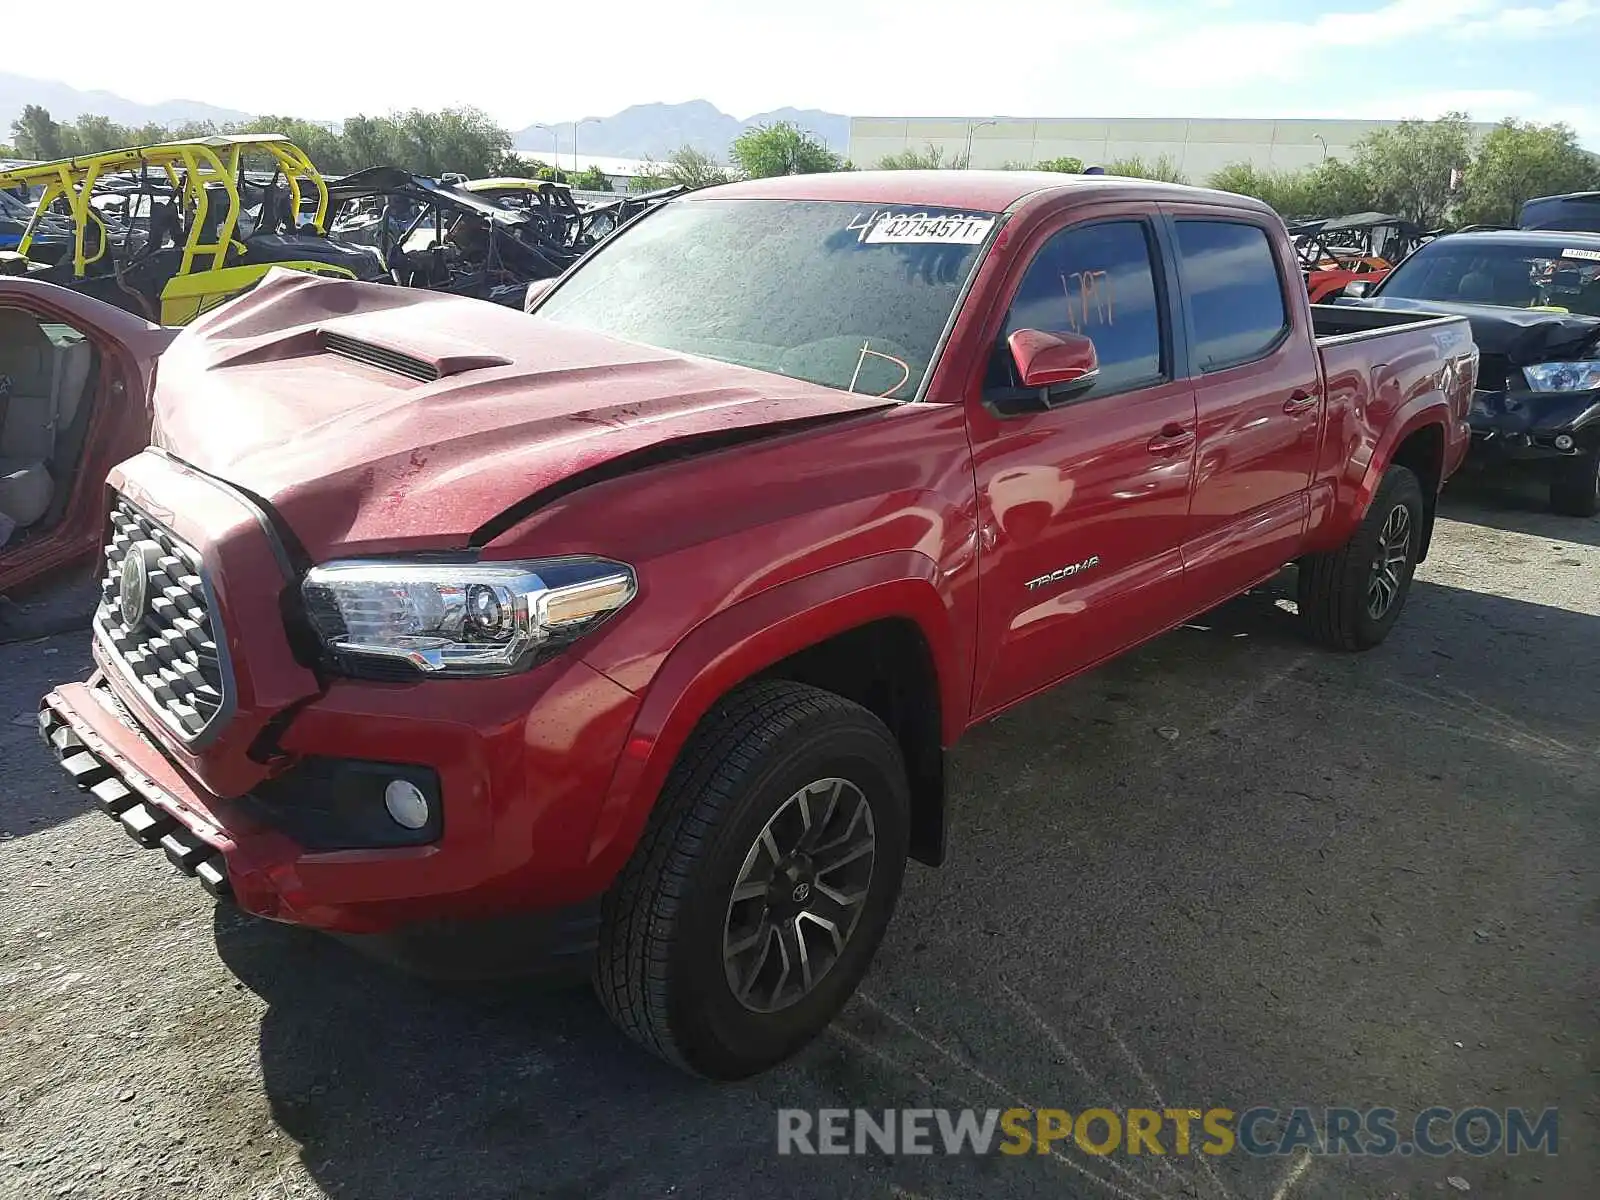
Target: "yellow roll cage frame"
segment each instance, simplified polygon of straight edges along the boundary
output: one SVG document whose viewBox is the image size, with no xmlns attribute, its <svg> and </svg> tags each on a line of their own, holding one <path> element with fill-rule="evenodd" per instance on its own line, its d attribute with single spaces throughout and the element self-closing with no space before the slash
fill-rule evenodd
<svg viewBox="0 0 1600 1200">
<path fill-rule="evenodd" d="M 65 198 L 75 226 L 74 277 L 83 278 L 89 266 L 105 255 L 109 240 L 104 223 L 90 204 L 98 182 L 120 172 L 153 168 L 163 172 L 185 211 L 193 210 L 177 275 L 225 268 L 229 251 L 245 247 L 233 238 L 243 206 L 238 190 L 241 162 L 248 153 L 270 157 L 288 184 L 295 213 L 299 213 L 308 185 L 317 198 L 315 227 L 325 229 L 329 197 L 326 183 L 305 152 L 281 134 L 218 135 L 84 155 L 0 172 L 0 189 L 23 184 L 44 189 L 17 249 L 26 257 L 41 220 L 56 200 Z M 218 184 L 226 194 L 228 211 L 218 225 L 216 242 L 201 242 L 211 201 L 205 187 Z M 87 254 L 86 233 L 91 220 L 101 227 L 100 248 L 92 255 Z"/>
</svg>

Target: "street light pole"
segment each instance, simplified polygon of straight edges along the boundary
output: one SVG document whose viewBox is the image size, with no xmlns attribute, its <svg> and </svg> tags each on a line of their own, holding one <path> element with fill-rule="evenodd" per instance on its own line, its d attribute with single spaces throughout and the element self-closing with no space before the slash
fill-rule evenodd
<svg viewBox="0 0 1600 1200">
<path fill-rule="evenodd" d="M 537 124 L 532 127 L 552 133 L 552 166 L 559 171 L 559 136 L 557 131 L 554 127 L 543 124 Z"/>
<path fill-rule="evenodd" d="M 1314 134 L 1313 137 L 1321 144 L 1323 161 L 1327 161 L 1329 154 L 1326 138 L 1319 134 Z"/>
<path fill-rule="evenodd" d="M 964 160 L 962 165 L 963 169 L 970 169 L 970 164 L 973 136 L 977 129 L 998 124 L 998 120 L 987 120 L 974 125 L 969 119 L 967 126 Z"/>
</svg>

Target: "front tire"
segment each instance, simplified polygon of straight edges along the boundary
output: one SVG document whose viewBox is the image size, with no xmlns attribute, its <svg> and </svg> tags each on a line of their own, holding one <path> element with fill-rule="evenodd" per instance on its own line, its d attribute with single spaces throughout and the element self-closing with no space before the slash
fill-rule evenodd
<svg viewBox="0 0 1600 1200">
<path fill-rule="evenodd" d="M 887 728 L 868 710 L 831 692 L 774 680 L 741 688 L 722 699 L 704 719 L 675 764 L 635 852 L 604 900 L 594 987 L 611 1016 L 631 1039 L 679 1068 L 715 1079 L 741 1079 L 787 1059 L 823 1030 L 862 979 L 891 917 L 903 877 L 909 829 L 909 791 L 899 747 Z"/>
<path fill-rule="evenodd" d="M 1557 461 L 1550 487 L 1550 507 L 1555 513 L 1577 517 L 1592 517 L 1600 513 L 1600 447 L 1591 447 L 1574 456 Z"/>
<path fill-rule="evenodd" d="M 1408 597 L 1420 548 L 1425 512 L 1422 488 L 1415 474 L 1405 467 L 1391 466 L 1386 473 L 1363 520 L 1348 542 L 1338 550 L 1307 555 L 1299 562 L 1298 605 L 1314 640 L 1331 648 L 1350 651 L 1369 650 L 1382 642 L 1396 623 Z"/>
</svg>

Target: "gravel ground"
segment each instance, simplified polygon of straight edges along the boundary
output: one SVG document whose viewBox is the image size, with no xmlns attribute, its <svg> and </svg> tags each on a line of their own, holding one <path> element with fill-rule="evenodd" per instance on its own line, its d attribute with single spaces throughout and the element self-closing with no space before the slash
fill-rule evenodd
<svg viewBox="0 0 1600 1200">
<path fill-rule="evenodd" d="M 713 1086 L 682 1078 L 625 1045 L 584 990 L 442 989 L 392 974 L 319 937 L 238 916 L 124 837 L 64 783 L 31 727 L 39 693 L 88 669 L 82 633 L 0 647 L 0 1196 L 338 1198 L 725 1197 L 1052 1197 L 1250 1200 L 1471 1196 L 1592 1198 L 1599 1175 L 1594 1048 L 1600 978 L 1596 767 L 1600 765 L 1600 523 L 1547 517 L 1513 494 L 1454 495 L 1401 627 L 1379 652 L 1347 658 L 1309 649 L 1274 588 L 1264 589 L 976 732 L 955 755 L 953 862 L 939 872 L 916 868 L 867 984 L 833 1028 L 794 1064 L 743 1086 Z M 1019 1105 L 1068 1107 L 1389 1106 L 1409 1115 L 1429 1106 L 1561 1107 L 1559 1156 L 1168 1160 L 1082 1156 L 778 1158 L 776 1108 Z"/>
</svg>

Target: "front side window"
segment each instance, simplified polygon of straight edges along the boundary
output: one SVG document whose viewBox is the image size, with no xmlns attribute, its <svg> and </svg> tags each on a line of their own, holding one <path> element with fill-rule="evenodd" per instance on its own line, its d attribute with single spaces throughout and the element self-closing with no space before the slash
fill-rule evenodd
<svg viewBox="0 0 1600 1200">
<path fill-rule="evenodd" d="M 856 393 L 908 400 L 917 396 L 963 288 L 998 221 L 996 214 L 923 206 L 878 206 L 836 202 L 756 200 L 688 200 L 669 203 L 608 240 L 537 308 L 536 316 L 629 341 L 737 364 Z"/>
<path fill-rule="evenodd" d="M 1029 266 L 1010 308 L 987 384 L 992 387 L 1020 387 L 1004 338 L 1019 329 L 1085 335 L 1094 342 L 1101 374 L 1090 395 L 1105 395 L 1159 382 L 1164 376 L 1162 319 L 1149 238 L 1142 222 L 1124 221 L 1068 228 L 1048 239 Z"/>
<path fill-rule="evenodd" d="M 1260 359 L 1274 349 L 1288 329 L 1288 316 L 1281 279 L 1266 231 L 1258 226 L 1232 222 L 1178 220 L 1177 231 L 1181 279 L 1195 339 L 1194 358 L 1201 371 L 1214 371 Z"/>
</svg>

